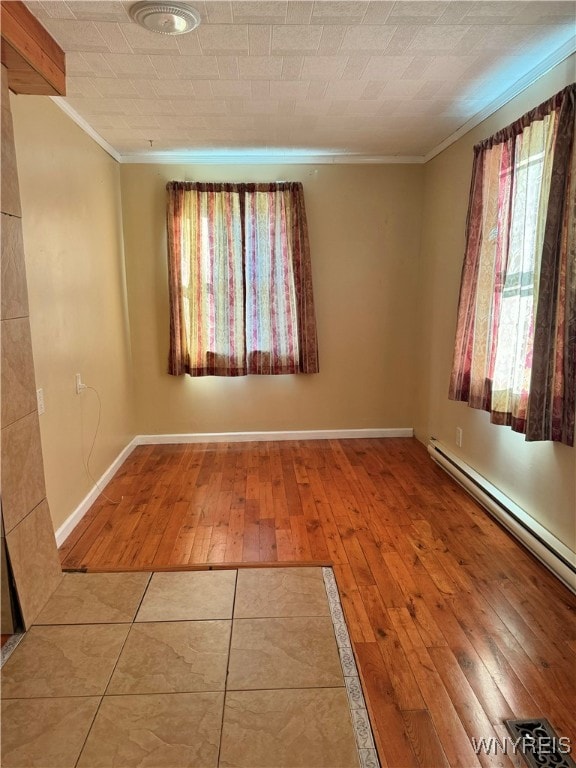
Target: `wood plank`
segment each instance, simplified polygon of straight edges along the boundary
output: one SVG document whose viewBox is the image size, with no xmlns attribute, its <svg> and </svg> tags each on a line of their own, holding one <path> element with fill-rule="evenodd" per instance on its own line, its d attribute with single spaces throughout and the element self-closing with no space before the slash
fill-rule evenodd
<svg viewBox="0 0 576 768">
<path fill-rule="evenodd" d="M 208 563 L 208 557 L 212 532 L 212 526 L 201 525 L 197 529 L 190 554 L 190 558 L 189 562 L 193 564 L 198 563 Z M 159 567 L 155 563 L 155 568 Z"/>
<path fill-rule="evenodd" d="M 274 519 L 265 518 L 260 520 L 259 527 L 259 560 L 265 562 L 274 562 L 278 559 L 276 537 L 276 533 Z"/>
<path fill-rule="evenodd" d="M 116 508 L 116 518 L 113 525 L 110 526 L 107 536 L 101 538 L 97 552 L 93 553 L 94 563 L 102 567 L 116 563 L 123 564 L 123 557 L 126 550 L 130 546 L 135 529 L 146 509 L 146 505 L 142 504 L 136 505 L 131 505 L 121 517 L 117 514 L 120 507 Z"/>
<path fill-rule="evenodd" d="M 295 476 L 293 463 L 283 456 L 282 461 L 282 478 L 284 491 L 284 495 L 286 499 L 287 509 L 290 516 L 302 514 L 301 500 Z"/>
<path fill-rule="evenodd" d="M 381 551 L 379 547 L 370 534 L 360 531 L 357 535 L 375 582 L 379 589 L 386 607 L 399 607 L 404 605 L 405 599 L 399 586 L 384 562 Z"/>
<path fill-rule="evenodd" d="M 189 561 L 194 541 L 198 527 L 198 519 L 200 515 L 200 511 L 198 507 L 192 503 L 184 501 L 180 503 L 188 503 L 188 509 L 176 536 L 175 541 L 170 557 L 170 562 L 183 564 L 187 564 Z M 143 557 L 147 558 L 146 553 Z M 159 532 L 160 537 L 163 534 Z M 142 550 L 145 551 L 145 546 Z"/>
<path fill-rule="evenodd" d="M 402 713 L 407 735 L 421 768 L 450 768 L 449 764 L 429 714 L 428 710 L 411 710 Z"/>
<path fill-rule="evenodd" d="M 360 587 L 359 590 L 376 637 L 385 666 L 395 693 L 395 700 L 398 707 L 401 711 L 425 709 L 425 704 L 410 665 L 402 648 L 396 632 L 381 599 L 379 591 L 376 587 Z"/>
<path fill-rule="evenodd" d="M 101 519 L 102 511 L 105 505 L 103 501 L 98 500 L 86 513 L 76 526 L 70 533 L 59 549 L 60 558 L 62 563 L 67 562 L 70 566 L 72 549 L 75 549 L 78 556 L 79 549 L 78 546 L 81 540 L 88 532 L 91 525 L 96 524 L 96 521 Z M 75 567 L 79 567 L 79 562 L 78 563 Z"/>
<path fill-rule="evenodd" d="M 389 609 L 389 614 L 402 646 L 407 657 L 437 732 L 441 739 L 444 751 L 452 768 L 469 768 L 480 765 L 452 701 L 440 677 L 435 669 L 428 651 L 422 641 L 407 609 Z"/>
<path fill-rule="evenodd" d="M 124 551 L 123 556 L 117 561 L 129 565 L 147 565 L 152 563 L 159 547 L 168 522 L 170 506 L 162 506 L 161 512 L 156 504 L 152 503 L 143 506 L 143 512 L 136 526 L 133 531 L 129 545 Z"/>
<path fill-rule="evenodd" d="M 308 536 L 308 532 L 305 521 L 302 515 L 290 515 L 290 527 L 295 555 L 297 560 L 313 560 L 312 552 Z"/>
<path fill-rule="evenodd" d="M 330 505 L 322 501 L 316 500 L 316 505 L 318 513 L 318 518 L 321 523 L 329 556 L 331 562 L 336 564 L 341 563 L 348 563 L 348 558 L 347 553 L 344 547 L 341 535 Z"/>
<path fill-rule="evenodd" d="M 483 601 L 479 593 L 469 597 L 469 605 L 471 601 L 477 605 L 476 614 L 478 622 L 489 629 L 491 642 L 497 647 L 526 689 L 530 691 L 535 702 L 560 732 L 560 735 L 576 739 L 576 726 L 571 716 L 566 713 L 575 710 L 574 688 L 568 683 L 567 689 L 559 689 L 555 676 L 548 669 L 536 666 L 531 660 L 520 643 L 519 643 Z"/>
<path fill-rule="evenodd" d="M 228 526 L 226 525 L 212 526 L 212 531 L 210 539 L 207 557 L 207 562 L 212 563 L 219 563 L 224 562 L 228 535 Z"/>
<path fill-rule="evenodd" d="M 549 628 L 548 637 L 544 640 L 531 625 L 531 616 L 529 611 L 525 620 L 521 614 L 522 606 L 518 605 L 514 606 L 503 593 L 498 583 L 492 582 L 488 583 L 478 582 L 478 590 L 489 604 L 509 631 L 515 638 L 536 666 L 547 669 L 555 665 L 561 666 L 572 663 L 570 657 L 564 650 L 561 636 L 559 643 L 555 642 L 556 633 Z M 569 683 L 573 691 L 576 689 L 576 669 Z"/>
<path fill-rule="evenodd" d="M 480 702 L 475 695 L 452 652 L 448 648 L 437 647 L 427 649 L 436 669 L 468 735 L 469 739 L 496 738 L 496 733 Z M 482 752 L 477 756 L 481 764 L 490 768 L 493 764 L 493 756 Z M 513 768 L 512 764 L 506 755 L 499 755 L 501 768 Z"/>
<path fill-rule="evenodd" d="M 337 582 L 342 605 L 351 638 L 358 642 L 375 642 L 376 638 L 353 572 L 349 564 L 335 564 L 333 567 Z"/>
<path fill-rule="evenodd" d="M 491 636 L 487 634 L 469 601 L 465 604 L 459 601 L 452 600 L 452 606 L 455 614 L 467 637 L 511 708 L 517 718 L 540 717 L 545 715 L 526 689 L 505 657 L 501 652 Z"/>
<path fill-rule="evenodd" d="M 446 640 L 440 628 L 432 616 L 412 576 L 411 571 L 419 560 L 408 565 L 396 552 L 391 553 L 384 553 L 382 557 L 406 598 L 405 604 L 414 622 L 425 645 L 429 647 L 446 645 Z"/>
<path fill-rule="evenodd" d="M 242 558 L 246 561 L 258 561 L 260 548 L 259 517 L 259 502 L 255 500 L 246 499 L 244 514 L 244 536 Z"/>
<path fill-rule="evenodd" d="M 345 537 L 342 541 L 343 546 L 357 585 L 360 586 L 368 586 L 375 585 L 375 580 L 373 574 L 367 561 L 361 546 L 356 536 Z"/>
<path fill-rule="evenodd" d="M 260 477 L 259 494 L 260 516 L 261 519 L 267 519 L 274 520 L 276 516 L 276 512 L 274 506 L 274 500 L 273 496 L 272 483 L 266 480 L 263 481 Z"/>
<path fill-rule="evenodd" d="M 355 648 L 359 671 L 366 694 L 366 700 L 374 730 L 379 754 L 383 756 L 386 764 L 392 768 L 418 768 L 418 762 L 407 734 L 403 718 L 395 703 L 391 684 L 377 643 L 356 643 Z"/>
<path fill-rule="evenodd" d="M 284 564 L 291 561 L 297 561 L 297 557 L 293 545 L 291 529 L 286 529 L 276 528 L 275 535 L 276 535 L 277 553 L 278 561 L 280 561 Z"/>
<path fill-rule="evenodd" d="M 242 558 L 244 533 L 244 511 L 243 507 L 239 507 L 231 506 L 229 523 L 228 528 L 228 534 L 224 558 L 226 562 L 235 561 L 240 561 Z"/>
<path fill-rule="evenodd" d="M 484 710 L 493 725 L 508 719 L 513 719 L 515 714 L 508 703 L 474 647 L 461 627 L 449 605 L 445 602 L 440 602 L 432 607 L 432 611 L 440 625 L 449 647 L 478 699 L 482 704 Z"/>
<path fill-rule="evenodd" d="M 164 520 L 164 534 L 151 561 L 153 564 L 154 568 L 163 563 L 167 562 L 172 555 L 177 537 L 183 525 L 189 509 L 190 502 L 177 502 L 165 509 Z M 197 530 L 194 535 L 196 538 Z"/>
</svg>

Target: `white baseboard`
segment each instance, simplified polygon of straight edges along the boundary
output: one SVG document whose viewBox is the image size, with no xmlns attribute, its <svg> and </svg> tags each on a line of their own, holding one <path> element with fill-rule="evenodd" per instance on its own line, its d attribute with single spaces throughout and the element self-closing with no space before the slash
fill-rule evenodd
<svg viewBox="0 0 576 768">
<path fill-rule="evenodd" d="M 282 441 L 291 440 L 353 439 L 376 438 L 413 437 L 413 428 L 393 428 L 391 429 L 362 429 L 328 430 L 280 431 L 245 432 L 215 433 L 193 433 L 140 435 L 135 438 L 137 445 L 156 444 L 178 444 L 216 442 Z"/>
<path fill-rule="evenodd" d="M 135 438 L 124 448 L 100 478 L 97 483 L 60 527 L 56 530 L 55 535 L 57 546 L 60 547 L 83 517 L 124 462 L 137 445 L 137 438 Z"/>
<path fill-rule="evenodd" d="M 432 459 L 448 473 L 478 501 L 487 511 L 501 523 L 536 557 L 572 591 L 576 593 L 576 554 L 524 510 L 489 481 L 454 454 L 436 439 L 432 438 L 428 446 L 428 451 Z"/>
<path fill-rule="evenodd" d="M 394 428 L 388 429 L 312 430 L 308 431 L 256 432 L 208 433 L 138 435 L 127 445 L 101 477 L 93 488 L 55 533 L 57 546 L 60 547 L 94 502 L 135 447 L 139 445 L 224 442 L 275 441 L 299 440 L 378 438 L 413 437 L 413 428 Z"/>
</svg>

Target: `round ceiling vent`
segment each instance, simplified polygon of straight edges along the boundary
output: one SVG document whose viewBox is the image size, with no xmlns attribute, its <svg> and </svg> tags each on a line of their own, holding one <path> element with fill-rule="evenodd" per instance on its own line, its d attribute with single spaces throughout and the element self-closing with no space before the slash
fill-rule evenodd
<svg viewBox="0 0 576 768">
<path fill-rule="evenodd" d="M 198 27 L 201 19 L 197 11 L 184 3 L 160 3 L 145 1 L 136 3 L 130 8 L 129 13 L 132 19 L 141 26 L 150 31 L 168 35 L 178 35 L 187 33 Z"/>
</svg>

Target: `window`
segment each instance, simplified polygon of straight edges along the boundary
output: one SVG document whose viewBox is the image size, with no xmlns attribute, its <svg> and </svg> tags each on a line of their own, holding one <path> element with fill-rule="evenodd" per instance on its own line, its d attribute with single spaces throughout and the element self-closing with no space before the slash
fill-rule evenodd
<svg viewBox="0 0 576 768">
<path fill-rule="evenodd" d="M 187 373 L 193 376 L 314 373 L 318 371 L 317 345 L 308 236 L 302 185 L 298 183 L 253 184 L 212 184 L 171 182 L 167 185 L 168 197 L 167 217 L 171 327 L 169 373 L 176 375 Z"/>
<path fill-rule="evenodd" d="M 567 88 L 496 135 L 476 146 L 467 227 L 467 240 L 460 295 L 455 351 L 449 397 L 489 411 L 493 423 L 508 425 L 531 440 L 556 440 L 573 446 L 576 391 L 576 167 L 574 133 L 576 85 Z"/>
</svg>

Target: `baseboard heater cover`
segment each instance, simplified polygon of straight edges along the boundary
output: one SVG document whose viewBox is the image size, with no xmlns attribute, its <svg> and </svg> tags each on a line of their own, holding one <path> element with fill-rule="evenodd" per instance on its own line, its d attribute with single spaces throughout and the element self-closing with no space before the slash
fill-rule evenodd
<svg viewBox="0 0 576 768">
<path fill-rule="evenodd" d="M 469 493 L 475 499 L 576 595 L 576 556 L 571 550 L 489 481 L 452 453 L 438 440 L 431 438 L 428 445 L 428 451 L 432 459 Z"/>
</svg>

